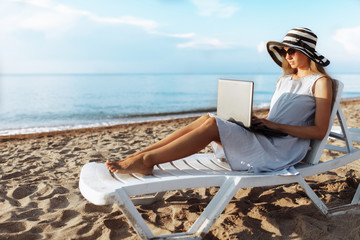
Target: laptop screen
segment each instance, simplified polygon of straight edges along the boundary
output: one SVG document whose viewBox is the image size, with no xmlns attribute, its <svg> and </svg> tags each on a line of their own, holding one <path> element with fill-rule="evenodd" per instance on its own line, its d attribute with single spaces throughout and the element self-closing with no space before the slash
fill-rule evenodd
<svg viewBox="0 0 360 240">
<path fill-rule="evenodd" d="M 218 84 L 217 114 L 220 117 L 225 120 L 233 121 L 246 127 L 251 127 L 251 122 L 253 99 L 254 83 L 251 81 L 234 80 L 224 79 L 219 79 Z"/>
</svg>

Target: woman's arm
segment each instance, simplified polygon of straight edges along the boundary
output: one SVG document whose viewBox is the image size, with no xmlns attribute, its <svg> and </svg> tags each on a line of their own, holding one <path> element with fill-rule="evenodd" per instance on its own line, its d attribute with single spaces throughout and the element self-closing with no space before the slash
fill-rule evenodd
<svg viewBox="0 0 360 240">
<path fill-rule="evenodd" d="M 257 119 L 254 121 L 256 125 L 257 124 L 263 125 L 269 128 L 276 129 L 293 136 L 301 138 L 323 139 L 328 129 L 331 111 L 333 93 L 332 86 L 332 80 L 322 77 L 315 82 L 313 89 L 316 105 L 315 118 L 315 122 L 313 126 L 296 126 L 284 124 L 275 123 L 265 119 Z"/>
</svg>

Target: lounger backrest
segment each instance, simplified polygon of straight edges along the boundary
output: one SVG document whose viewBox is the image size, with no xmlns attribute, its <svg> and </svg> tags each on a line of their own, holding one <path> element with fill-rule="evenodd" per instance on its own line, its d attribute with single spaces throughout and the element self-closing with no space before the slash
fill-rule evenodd
<svg viewBox="0 0 360 240">
<path fill-rule="evenodd" d="M 311 140 L 310 149 L 304 159 L 303 162 L 310 164 L 317 164 L 319 161 L 322 153 L 326 145 L 331 129 L 339 108 L 340 108 L 340 102 L 342 94 L 343 89 L 343 85 L 340 81 L 336 80 L 333 80 L 333 99 L 332 110 L 330 118 L 329 127 L 327 133 L 323 139 L 324 140 Z"/>
</svg>

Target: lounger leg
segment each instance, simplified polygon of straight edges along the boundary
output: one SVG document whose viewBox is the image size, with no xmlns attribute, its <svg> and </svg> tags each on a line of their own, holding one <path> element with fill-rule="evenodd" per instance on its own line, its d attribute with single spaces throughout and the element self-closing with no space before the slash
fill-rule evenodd
<svg viewBox="0 0 360 240">
<path fill-rule="evenodd" d="M 194 234 L 194 235 L 203 237 L 207 233 L 214 222 L 222 212 L 231 200 L 238 190 L 241 177 L 231 177 L 226 180 L 222 185 L 215 196 L 213 198 L 203 212 L 196 221 L 193 225 L 188 232 Z"/>
<path fill-rule="evenodd" d="M 348 153 L 353 152 L 354 149 L 350 135 L 346 122 L 344 115 L 342 111 L 341 107 L 339 107 L 337 113 L 338 120 L 340 124 L 341 129 L 344 136 L 347 149 Z"/>
<path fill-rule="evenodd" d="M 335 207 L 329 209 L 329 216 L 335 216 L 345 214 L 347 213 L 358 214 L 360 213 L 359 205 L 360 193 L 360 185 L 359 185 L 353 198 L 351 203 Z"/>
<path fill-rule="evenodd" d="M 360 184 L 359 184 L 354 196 L 352 201 L 351 203 L 352 205 L 359 204 L 360 196 Z"/>
<path fill-rule="evenodd" d="M 131 200 L 126 192 L 122 189 L 117 189 L 116 191 L 117 197 L 116 201 L 127 218 L 141 238 L 142 239 L 173 239 L 177 238 L 182 239 L 188 238 L 195 239 L 199 239 L 203 237 L 209 230 L 213 223 L 216 219 L 222 212 L 230 201 L 239 188 L 240 182 L 241 177 L 231 177 L 226 179 L 215 196 L 213 198 L 203 212 L 195 222 L 188 232 L 184 233 L 178 233 L 169 235 L 155 236 L 153 234 Z"/>
<path fill-rule="evenodd" d="M 159 192 L 153 195 L 150 195 L 142 197 L 138 197 L 132 198 L 131 199 L 135 206 L 136 205 L 149 205 L 157 201 L 162 199 L 166 192 Z"/>
<path fill-rule="evenodd" d="M 328 209 L 326 206 L 320 199 L 306 182 L 301 175 L 297 175 L 297 181 L 304 190 L 309 198 L 312 200 L 315 205 L 322 213 L 322 214 L 327 215 L 328 213 Z"/>
<path fill-rule="evenodd" d="M 151 231 L 142 217 L 131 200 L 126 192 L 122 189 L 117 189 L 116 191 L 117 197 L 116 201 L 124 214 L 132 225 L 142 240 L 143 239 L 150 239 L 154 237 L 153 233 Z"/>
</svg>

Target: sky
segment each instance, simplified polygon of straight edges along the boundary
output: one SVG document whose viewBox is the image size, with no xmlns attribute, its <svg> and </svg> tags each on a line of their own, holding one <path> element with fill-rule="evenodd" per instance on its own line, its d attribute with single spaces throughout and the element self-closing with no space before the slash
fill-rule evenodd
<svg viewBox="0 0 360 240">
<path fill-rule="evenodd" d="M 327 69 L 330 73 L 360 73 L 360 0 L 304 0 L 300 1 L 260 0 L 127 0 L 0 0 L 0 74 L 53 73 L 217 73 L 273 73 L 281 71 L 268 55 L 266 48 L 266 41 L 281 41 L 289 29 L 296 27 L 308 27 L 318 36 L 317 51 L 332 62 Z"/>
</svg>

